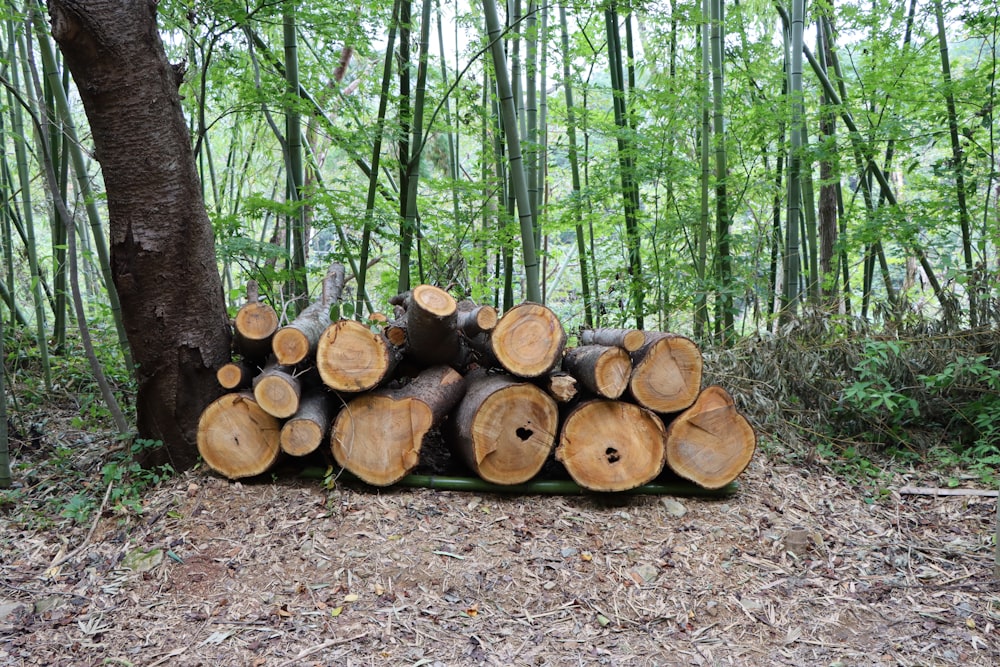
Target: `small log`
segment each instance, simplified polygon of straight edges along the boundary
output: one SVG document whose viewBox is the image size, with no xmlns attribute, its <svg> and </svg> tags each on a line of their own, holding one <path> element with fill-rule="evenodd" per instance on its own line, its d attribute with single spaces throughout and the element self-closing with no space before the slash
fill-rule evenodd
<svg viewBox="0 0 1000 667">
<path fill-rule="evenodd" d="M 627 352 L 621 346 L 585 345 L 567 350 L 563 358 L 563 368 L 577 379 L 587 388 L 599 396 L 611 399 L 618 399 L 628 386 L 632 371 L 632 362 Z"/>
<path fill-rule="evenodd" d="M 202 458 L 211 469 L 230 479 L 250 477 L 266 472 L 276 461 L 280 451 L 279 443 L 280 421 L 263 410 L 250 393 L 231 393 L 222 396 L 205 408 L 199 420 L 197 432 L 197 448 Z"/>
<path fill-rule="evenodd" d="M 554 371 L 547 376 L 543 381 L 543 385 L 549 395 L 553 397 L 558 403 L 566 404 L 574 400 L 578 396 L 577 384 L 577 380 L 570 374 L 563 371 Z"/>
<path fill-rule="evenodd" d="M 703 360 L 700 348 L 691 340 L 683 336 L 667 333 L 647 332 L 645 344 L 631 355 L 633 366 L 629 387 L 632 396 L 637 403 L 659 413 L 674 413 L 685 409 L 693 404 L 701 388 Z"/>
<path fill-rule="evenodd" d="M 234 321 L 234 344 L 237 351 L 245 360 L 263 361 L 271 352 L 272 339 L 279 326 L 279 318 L 274 309 L 268 304 L 260 301 L 259 288 L 256 282 L 252 280 L 247 282 L 247 301 L 238 311 Z"/>
<path fill-rule="evenodd" d="M 369 390 L 384 382 L 399 362 L 401 354 L 389 342 L 381 332 L 374 332 L 362 323 L 352 320 L 341 320 L 332 324 L 324 331 L 317 345 L 316 365 L 324 385 L 336 391 L 354 393 Z"/>
<path fill-rule="evenodd" d="M 581 404 L 568 415 L 564 422 L 554 457 L 563 464 L 575 482 L 585 488 L 595 491 L 623 491 L 633 489 L 649 482 L 661 473 L 665 460 L 665 429 L 659 417 L 651 411 L 633 404 L 605 399 L 595 399 Z"/>
<path fill-rule="evenodd" d="M 412 290 L 406 302 L 405 324 L 407 339 L 407 356 L 419 364 L 430 366 L 451 363 L 460 354 L 460 345 L 457 322 L 457 304 L 454 298 L 444 290 L 431 285 L 419 285 Z"/>
<path fill-rule="evenodd" d="M 322 334 L 330 324 L 330 307 L 340 301 L 345 281 L 345 269 L 341 263 L 333 263 L 324 279 L 321 297 L 301 312 L 295 320 L 275 333 L 272 342 L 273 352 L 279 364 L 290 366 L 299 364 L 316 351 L 317 344 Z"/>
<path fill-rule="evenodd" d="M 290 417 L 298 411 L 302 392 L 301 382 L 293 373 L 293 368 L 276 364 L 272 361 L 253 381 L 253 394 L 259 406 L 270 415 L 280 419 Z"/>
<path fill-rule="evenodd" d="M 502 367 L 515 376 L 529 378 L 538 377 L 552 371 L 561 359 L 566 341 L 566 333 L 557 316 L 548 308 L 539 304 L 526 302 L 507 310 L 490 335 L 490 347 L 493 355 Z"/>
<path fill-rule="evenodd" d="M 452 420 L 455 448 L 469 468 L 487 482 L 506 485 L 525 483 L 539 472 L 552 451 L 558 427 L 558 409 L 555 401 L 541 389 L 533 384 L 504 375 L 476 371 L 468 375 L 466 394 L 455 411 Z"/>
<path fill-rule="evenodd" d="M 216 373 L 217 380 L 221 387 L 229 391 L 241 390 L 250 387 L 258 368 L 244 361 L 228 363 L 219 368 Z"/>
<path fill-rule="evenodd" d="M 674 419 L 667 429 L 666 446 L 667 465 L 678 475 L 708 489 L 718 489 L 733 481 L 749 464 L 756 448 L 756 435 L 749 423 L 737 410 L 729 393 L 721 387 L 713 384 L 702 391 L 693 405 Z"/>
<path fill-rule="evenodd" d="M 585 329 L 580 332 L 580 345 L 599 345 L 619 347 L 630 353 L 637 351 L 645 344 L 646 340 L 645 332 L 635 329 L 605 328 Z"/>
<path fill-rule="evenodd" d="M 458 302 L 457 324 L 459 329 L 466 337 L 471 338 L 483 333 L 488 333 L 495 328 L 499 320 L 498 313 L 494 307 L 486 305 L 477 305 L 469 301 Z"/>
<path fill-rule="evenodd" d="M 447 366 L 437 366 L 426 370 L 410 383 L 398 388 L 377 390 L 354 398 L 340 411 L 334 421 L 330 438 L 332 451 L 336 462 L 362 480 L 374 486 L 388 486 L 407 475 L 419 462 L 419 455 L 426 435 L 434 427 L 440 424 L 464 393 L 465 383 L 463 376 Z"/>
<path fill-rule="evenodd" d="M 304 456 L 318 449 L 327 438 L 335 412 L 335 402 L 332 396 L 322 391 L 314 391 L 302 399 L 299 410 L 282 426 L 279 439 L 281 450 L 294 456 Z"/>
</svg>

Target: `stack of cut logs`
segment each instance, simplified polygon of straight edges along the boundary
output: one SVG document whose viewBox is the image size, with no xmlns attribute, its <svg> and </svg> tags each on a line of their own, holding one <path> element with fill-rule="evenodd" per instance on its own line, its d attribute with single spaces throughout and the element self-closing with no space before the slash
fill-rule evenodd
<svg viewBox="0 0 1000 667">
<path fill-rule="evenodd" d="M 526 302 L 498 317 L 494 308 L 458 302 L 442 289 L 425 284 L 393 299 L 394 319 L 376 316 L 365 322 L 330 318 L 331 307 L 339 301 L 344 283 L 344 268 L 334 264 L 324 283 L 323 296 L 283 328 L 273 308 L 260 300 L 255 283 L 248 286 L 248 299 L 233 321 L 238 359 L 218 370 L 219 383 L 229 392 L 205 408 L 198 427 L 198 449 L 205 462 L 218 473 L 233 479 L 257 475 L 271 468 L 282 453 L 300 457 L 328 446 L 336 463 L 371 485 L 384 486 L 397 482 L 417 467 L 425 440 L 432 431 L 440 434 L 467 467 L 487 482 L 503 485 L 524 483 L 537 475 L 552 453 L 578 485 L 594 491 L 623 491 L 647 484 L 667 468 L 706 489 L 722 488 L 737 477 L 749 464 L 757 442 L 752 427 L 737 411 L 729 394 L 718 385 L 701 389 L 703 359 L 698 346 L 684 336 L 639 330 L 595 329 L 581 331 L 578 346 L 567 350 L 565 329 L 550 308 Z"/>
</svg>

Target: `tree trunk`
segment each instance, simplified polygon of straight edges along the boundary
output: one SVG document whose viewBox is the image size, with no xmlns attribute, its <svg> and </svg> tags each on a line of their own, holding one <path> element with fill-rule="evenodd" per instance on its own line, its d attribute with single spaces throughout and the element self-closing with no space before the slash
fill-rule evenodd
<svg viewBox="0 0 1000 667">
<path fill-rule="evenodd" d="M 552 370 L 561 359 L 566 340 L 566 334 L 557 316 L 548 308 L 539 304 L 526 302 L 507 311 L 494 329 L 490 338 L 490 346 L 497 361 L 504 369 L 516 376 L 530 378 L 540 376 Z"/>
<path fill-rule="evenodd" d="M 675 473 L 705 488 L 712 489 L 721 488 L 736 478 L 749 464 L 756 447 L 756 437 L 752 428 L 745 418 L 737 412 L 731 396 L 721 387 L 714 385 L 705 389 L 691 407 L 675 419 L 667 429 L 666 448 L 667 464 Z"/>
<path fill-rule="evenodd" d="M 646 334 L 647 343 L 639 350 L 632 354 L 633 370 L 629 385 L 632 396 L 636 402 L 643 406 L 660 413 L 678 412 L 690 406 L 695 401 L 701 388 L 703 361 L 700 348 L 688 338 L 673 334 L 651 332 Z"/>
<path fill-rule="evenodd" d="M 280 421 L 264 411 L 249 393 L 230 393 L 219 398 L 206 407 L 199 420 L 197 430 L 197 450 L 208 466 L 220 474 L 230 479 L 255 476 L 268 470 L 276 461 L 280 450 L 279 445 Z"/>
<path fill-rule="evenodd" d="M 468 467 L 486 481 L 498 484 L 516 484 L 528 481 L 540 471 L 552 450 L 558 428 L 558 409 L 555 401 L 540 388 L 527 382 L 521 382 L 509 376 L 476 372 L 467 377 L 467 392 L 454 413 L 453 420 L 456 449 Z"/>
<path fill-rule="evenodd" d="M 652 412 L 634 404 L 602 399 L 583 403 L 570 413 L 563 423 L 555 458 L 564 465 L 572 478 L 582 487 L 596 491 L 624 491 L 643 485 L 659 475 L 665 462 L 665 431 L 662 421 Z"/>
<path fill-rule="evenodd" d="M 362 323 L 351 320 L 341 320 L 330 325 L 322 335 L 317 347 L 316 358 L 317 369 L 324 384 L 335 391 L 354 393 L 369 390 L 384 382 L 400 360 L 400 353 L 389 342 L 383 334 L 373 332 Z"/>
<path fill-rule="evenodd" d="M 162 441 L 165 446 L 153 452 L 144 464 L 171 463 L 177 470 L 189 467 L 197 461 L 198 415 L 220 392 L 214 371 L 228 361 L 231 335 L 214 250 L 212 230 L 203 202 L 178 91 L 181 76 L 168 62 L 156 26 L 156 3 L 149 0 L 133 2 L 50 0 L 52 31 L 75 81 L 89 120 L 97 157 L 102 167 L 108 202 L 113 277 L 122 303 L 123 318 L 137 367 L 137 428 L 141 438 Z"/>
<path fill-rule="evenodd" d="M 465 390 L 465 379 L 450 367 L 438 366 L 428 370 L 408 384 L 400 388 L 380 390 L 362 395 L 349 402 L 339 413 L 333 424 L 331 446 L 336 462 L 367 483 L 377 486 L 388 486 L 401 479 L 417 465 L 424 439 L 431 428 L 437 426 L 460 399 Z"/>
<path fill-rule="evenodd" d="M 628 354 L 624 349 L 614 346 L 586 345 L 568 350 L 563 359 L 563 368 L 576 378 L 593 393 L 604 398 L 615 399 L 619 398 L 628 386 L 632 371 L 632 363 Z"/>
<path fill-rule="evenodd" d="M 330 430 L 335 409 L 332 395 L 322 390 L 306 396 L 302 401 L 297 412 L 282 426 L 279 439 L 281 450 L 293 456 L 303 456 L 311 453 L 320 447 Z"/>
</svg>

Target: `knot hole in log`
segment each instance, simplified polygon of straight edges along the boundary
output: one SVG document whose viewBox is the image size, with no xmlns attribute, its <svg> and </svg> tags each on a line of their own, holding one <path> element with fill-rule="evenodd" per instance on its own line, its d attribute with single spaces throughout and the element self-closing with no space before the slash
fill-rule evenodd
<svg viewBox="0 0 1000 667">
<path fill-rule="evenodd" d="M 523 441 L 528 441 L 532 437 L 533 433 L 532 429 L 522 427 L 518 427 L 515 432 L 518 438 Z"/>
<path fill-rule="evenodd" d="M 617 462 L 621 459 L 621 456 L 616 448 L 612 447 L 608 447 L 605 452 L 606 457 L 609 463 L 613 464 Z"/>
</svg>

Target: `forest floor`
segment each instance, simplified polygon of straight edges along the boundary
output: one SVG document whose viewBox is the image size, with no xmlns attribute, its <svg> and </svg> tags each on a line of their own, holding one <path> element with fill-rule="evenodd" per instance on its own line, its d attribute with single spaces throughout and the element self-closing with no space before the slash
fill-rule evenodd
<svg viewBox="0 0 1000 667">
<path fill-rule="evenodd" d="M 143 492 L 141 512 L 113 510 L 113 500 L 84 520 L 69 521 L 64 503 L 76 483 L 43 466 L 58 439 L 73 469 L 85 472 L 97 499 L 105 495 L 100 472 L 110 441 L 50 429 L 13 450 L 24 483 L 0 505 L 0 665 L 172 665 L 338 665 L 994 665 L 1000 663 L 1000 585 L 993 577 L 994 497 L 900 495 L 901 486 L 936 482 L 916 469 L 883 473 L 876 487 L 849 483 L 821 459 L 805 461 L 772 442 L 759 450 L 734 495 L 720 500 L 639 496 L 515 496 L 415 489 L 371 489 L 359 484 L 324 484 L 286 476 L 233 484 L 200 469 L 173 477 Z"/>
</svg>

